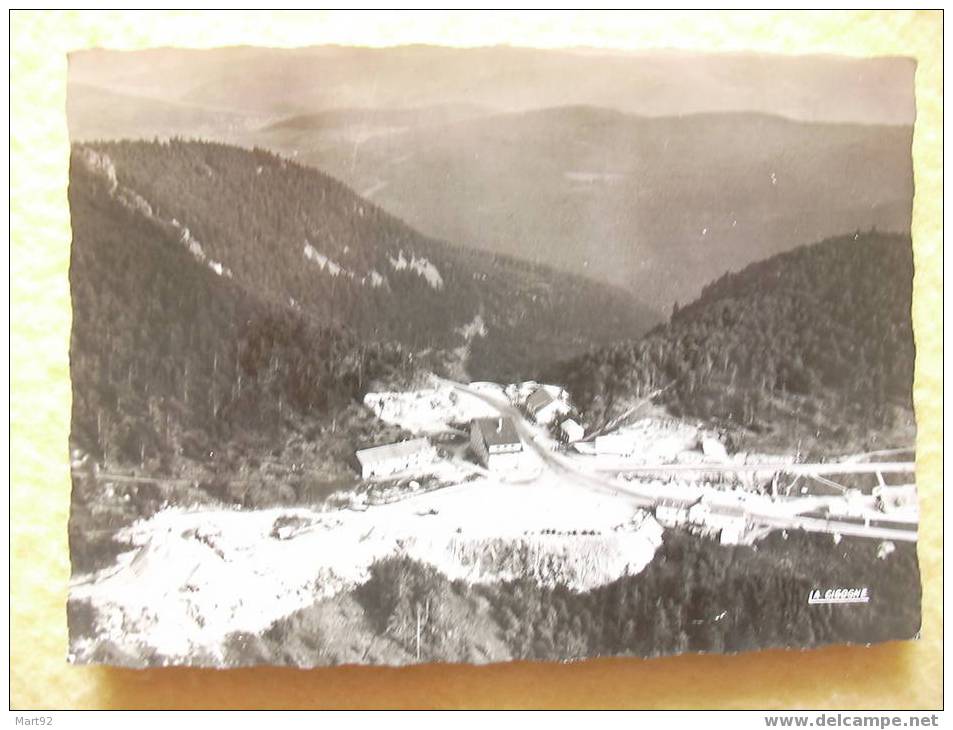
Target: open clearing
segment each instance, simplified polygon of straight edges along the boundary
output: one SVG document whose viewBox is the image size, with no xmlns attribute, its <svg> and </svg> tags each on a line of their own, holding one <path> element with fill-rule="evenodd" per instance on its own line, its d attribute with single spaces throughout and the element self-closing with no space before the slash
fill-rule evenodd
<svg viewBox="0 0 953 730">
<path fill-rule="evenodd" d="M 447 576 L 475 582 L 505 580 L 536 573 L 539 580 L 562 583 L 583 591 L 626 573 L 637 573 L 651 560 L 661 541 L 661 527 L 625 495 L 598 494 L 556 476 L 524 483 L 507 483 L 484 478 L 359 511 L 339 510 L 276 509 L 256 511 L 167 509 L 126 529 L 116 536 L 134 546 L 118 558 L 115 567 L 73 579 L 71 601 L 87 601 L 96 609 L 99 637 L 128 648 L 149 646 L 168 656 L 185 656 L 200 649 L 215 654 L 230 632 L 262 632 L 278 618 L 366 581 L 370 564 L 389 555 L 404 554 L 435 566 Z M 94 649 L 92 644 L 73 646 L 74 655 Z"/>
</svg>

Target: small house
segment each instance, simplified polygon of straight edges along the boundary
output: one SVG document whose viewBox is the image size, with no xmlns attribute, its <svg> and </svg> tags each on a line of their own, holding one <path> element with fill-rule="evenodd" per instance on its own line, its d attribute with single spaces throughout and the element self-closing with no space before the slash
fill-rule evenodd
<svg viewBox="0 0 953 730">
<path fill-rule="evenodd" d="M 706 458 L 712 461 L 723 462 L 729 462 L 729 457 L 726 448 L 723 443 L 716 438 L 709 436 L 704 436 L 701 441 L 702 451 Z"/>
<path fill-rule="evenodd" d="M 693 506 L 689 511 L 689 519 L 693 523 L 720 535 L 722 544 L 737 544 L 743 540 L 748 528 L 748 520 L 744 510 L 726 505 L 712 505 L 702 502 Z"/>
<path fill-rule="evenodd" d="M 686 524 L 689 520 L 689 510 L 682 503 L 674 501 L 663 500 L 658 503 L 656 507 L 655 516 L 659 523 L 669 527 L 673 527 Z"/>
<path fill-rule="evenodd" d="M 471 447 L 479 462 L 491 470 L 507 470 L 516 468 L 521 464 L 523 453 L 523 445 L 512 419 L 504 417 L 476 418 L 471 422 L 470 433 Z"/>
<path fill-rule="evenodd" d="M 525 405 L 526 411 L 538 424 L 545 425 L 552 423 L 558 416 L 569 412 L 569 406 L 545 387 L 539 387 L 526 400 Z"/>
<path fill-rule="evenodd" d="M 581 440 L 584 436 L 585 431 L 582 425 L 572 419 L 565 419 L 560 425 L 560 432 L 566 443 L 572 444 Z"/>
<path fill-rule="evenodd" d="M 358 450 L 356 456 L 361 468 L 361 474 L 364 479 L 387 477 L 414 468 L 424 466 L 433 462 L 437 455 L 435 449 L 425 437 Z"/>
</svg>

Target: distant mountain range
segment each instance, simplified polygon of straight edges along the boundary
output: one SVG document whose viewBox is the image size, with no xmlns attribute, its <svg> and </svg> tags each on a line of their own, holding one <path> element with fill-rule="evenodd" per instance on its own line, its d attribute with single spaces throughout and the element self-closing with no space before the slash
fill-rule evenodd
<svg viewBox="0 0 953 730">
<path fill-rule="evenodd" d="M 328 172 L 425 232 L 477 249 L 507 253 L 628 288 L 660 310 L 696 297 L 702 286 L 714 276 L 802 244 L 857 229 L 909 231 L 913 192 L 910 127 L 803 123 L 766 115 L 735 113 L 649 119 L 594 107 L 566 107 L 404 128 L 383 121 L 381 112 L 369 116 L 379 127 L 390 126 L 390 132 L 357 136 L 331 130 L 326 123 L 273 126 L 253 136 L 256 144 L 285 153 Z"/>
<path fill-rule="evenodd" d="M 623 287 L 658 311 L 692 299 L 710 278 L 795 246 L 857 229 L 909 231 L 912 202 L 912 64 L 902 59 L 864 59 L 614 54 L 516 49 L 352 49 L 331 47 L 283 51 L 237 48 L 201 52 L 164 49 L 140 53 L 89 52 L 72 55 L 68 106 L 73 140 L 199 138 L 268 149 L 328 173 L 425 234 L 478 250 L 502 253 Z"/>
<path fill-rule="evenodd" d="M 166 48 L 132 52 L 89 50 L 70 54 L 70 81 L 193 106 L 278 118 L 342 108 L 412 108 L 445 105 L 476 105 L 506 112 L 570 105 L 606 107 L 637 115 L 668 116 L 703 112 L 746 111 L 772 114 L 810 121 L 912 125 L 914 117 L 914 60 L 894 57 L 794 56 L 763 54 L 702 54 L 679 51 L 622 52 L 581 48 L 556 50 L 505 47 L 455 48 L 417 45 L 386 48 L 363 48 L 334 46 L 288 49 L 233 47 L 207 50 Z"/>
<path fill-rule="evenodd" d="M 269 116 L 209 108 L 202 106 L 78 83 L 70 83 L 67 99 L 67 117 L 72 140 L 101 140 L 166 138 L 177 135 L 189 138 L 222 139 L 232 135 L 247 134 L 269 123 Z"/>
</svg>

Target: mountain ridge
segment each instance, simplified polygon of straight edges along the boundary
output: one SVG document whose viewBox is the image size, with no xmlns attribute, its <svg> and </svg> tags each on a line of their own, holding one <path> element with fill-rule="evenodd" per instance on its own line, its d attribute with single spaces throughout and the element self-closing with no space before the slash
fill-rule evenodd
<svg viewBox="0 0 953 730">
<path fill-rule="evenodd" d="M 578 106 L 493 115 L 424 130 L 412 129 L 343 144 L 317 132 L 256 134 L 259 145 L 294 153 L 299 161 L 326 169 L 419 229 L 482 251 L 503 251 L 627 288 L 661 310 L 696 296 L 710 277 L 785 250 L 853 229 L 908 230 L 910 222 L 913 189 L 910 127 L 821 124 L 787 120 L 776 116 L 731 113 L 664 118 L 636 117 L 613 111 Z M 471 201 L 463 211 L 453 204 L 462 199 Z"/>
</svg>

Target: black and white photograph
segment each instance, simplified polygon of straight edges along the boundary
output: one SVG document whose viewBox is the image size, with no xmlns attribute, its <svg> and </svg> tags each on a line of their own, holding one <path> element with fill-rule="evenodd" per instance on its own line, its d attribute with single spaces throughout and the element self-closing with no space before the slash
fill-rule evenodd
<svg viewBox="0 0 953 730">
<path fill-rule="evenodd" d="M 722 653 L 917 639 L 921 622 L 915 461 L 912 207 L 915 62 L 910 58 L 827 56 L 411 45 L 77 51 L 69 55 L 68 81 L 71 339 L 69 660 L 76 664 L 218 667 L 577 661 L 595 657 Z"/>
</svg>

